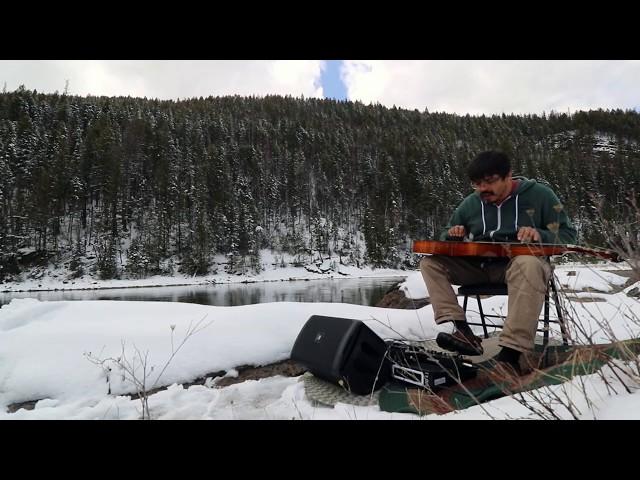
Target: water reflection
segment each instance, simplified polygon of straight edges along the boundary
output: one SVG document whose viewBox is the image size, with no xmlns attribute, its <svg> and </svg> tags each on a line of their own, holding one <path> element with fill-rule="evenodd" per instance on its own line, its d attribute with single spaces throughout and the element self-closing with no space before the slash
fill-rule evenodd
<svg viewBox="0 0 640 480">
<path fill-rule="evenodd" d="M 171 287 L 157 287 L 99 290 L 4 293 L 0 293 L 0 305 L 8 303 L 14 298 L 34 298 L 44 301 L 75 300 L 109 300 L 182 302 L 221 306 L 232 306 L 274 302 L 335 302 L 372 306 L 378 303 L 389 289 L 405 278 L 403 276 L 369 279 L 346 279 L 270 282 L 263 283 L 211 285 Z"/>
</svg>

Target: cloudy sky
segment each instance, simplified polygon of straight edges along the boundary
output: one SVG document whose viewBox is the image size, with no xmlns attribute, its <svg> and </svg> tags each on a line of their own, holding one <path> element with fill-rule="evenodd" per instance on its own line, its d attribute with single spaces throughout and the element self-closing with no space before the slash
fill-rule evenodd
<svg viewBox="0 0 640 480">
<path fill-rule="evenodd" d="M 68 80 L 68 93 L 78 95 L 117 95 L 169 99 L 205 96 L 287 94 L 295 96 L 356 100 L 404 108 L 464 114 L 535 113 L 603 108 L 640 109 L 640 61 L 542 60 L 513 61 L 465 60 L 410 61 L 402 60 L 351 61 L 291 60 L 179 60 L 173 61 L 57 60 L 2 60 L 0 64 L 0 83 L 10 92 L 20 85 L 42 92 L 63 92 Z"/>
</svg>

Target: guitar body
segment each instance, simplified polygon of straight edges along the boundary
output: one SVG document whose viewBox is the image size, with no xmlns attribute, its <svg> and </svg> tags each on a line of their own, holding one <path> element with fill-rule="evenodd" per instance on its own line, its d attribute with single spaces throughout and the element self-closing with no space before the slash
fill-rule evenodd
<svg viewBox="0 0 640 480">
<path fill-rule="evenodd" d="M 558 255 L 566 253 L 581 253 L 616 262 L 622 261 L 616 252 L 600 249 L 589 248 L 572 245 L 566 245 L 531 243 L 504 243 L 482 242 L 447 241 L 417 240 L 413 242 L 412 252 L 422 254 L 431 254 L 453 256 L 510 257 L 520 255 L 547 256 Z"/>
</svg>

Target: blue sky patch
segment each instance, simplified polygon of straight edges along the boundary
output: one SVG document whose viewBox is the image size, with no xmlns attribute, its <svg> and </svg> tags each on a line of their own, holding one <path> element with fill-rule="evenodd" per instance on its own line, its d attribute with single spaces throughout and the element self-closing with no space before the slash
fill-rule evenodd
<svg viewBox="0 0 640 480">
<path fill-rule="evenodd" d="M 337 100 L 347 100 L 347 94 L 345 86 L 340 77 L 340 68 L 342 64 L 342 60 L 327 60 L 325 68 L 322 72 L 321 77 L 321 81 L 325 98 L 329 98 Z"/>
</svg>

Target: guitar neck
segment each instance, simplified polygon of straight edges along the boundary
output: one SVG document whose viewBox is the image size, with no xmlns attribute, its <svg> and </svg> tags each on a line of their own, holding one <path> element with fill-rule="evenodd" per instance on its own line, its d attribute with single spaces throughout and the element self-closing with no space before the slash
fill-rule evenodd
<svg viewBox="0 0 640 480">
<path fill-rule="evenodd" d="M 609 250 L 584 247 L 579 246 L 575 245 L 566 245 L 565 247 L 567 252 L 578 253 L 597 257 L 605 260 L 609 260 L 615 262 L 619 262 L 623 261 L 619 256 L 617 252 Z"/>
</svg>

